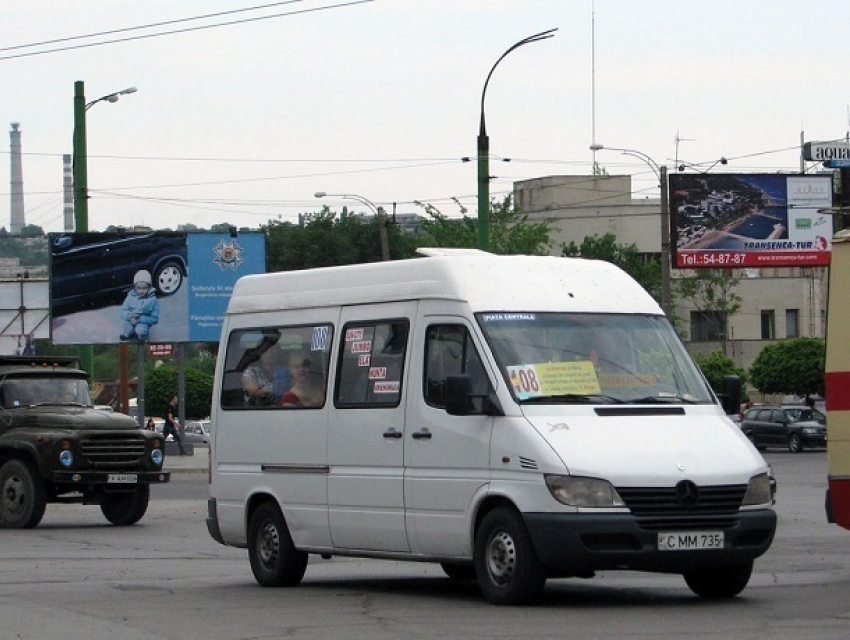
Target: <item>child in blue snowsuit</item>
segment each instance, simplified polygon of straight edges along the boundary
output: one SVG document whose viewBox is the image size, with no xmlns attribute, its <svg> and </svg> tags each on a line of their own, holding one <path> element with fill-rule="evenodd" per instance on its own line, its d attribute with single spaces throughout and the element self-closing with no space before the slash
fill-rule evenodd
<svg viewBox="0 0 850 640">
<path fill-rule="evenodd" d="M 139 270 L 134 277 L 134 286 L 128 293 L 121 308 L 120 314 L 123 321 L 123 329 L 120 337 L 121 341 L 138 340 L 145 343 L 148 339 L 151 327 L 159 322 L 159 304 L 151 280 L 151 274 L 145 270 Z"/>
</svg>

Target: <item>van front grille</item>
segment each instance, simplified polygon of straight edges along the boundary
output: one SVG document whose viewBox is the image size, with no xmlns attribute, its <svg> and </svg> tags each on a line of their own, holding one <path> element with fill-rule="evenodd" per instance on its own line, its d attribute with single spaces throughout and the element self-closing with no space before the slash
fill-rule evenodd
<svg viewBox="0 0 850 640">
<path fill-rule="evenodd" d="M 746 485 L 697 486 L 691 483 L 692 490 L 684 493 L 676 487 L 653 487 L 647 488 L 625 487 L 617 487 L 616 490 L 632 513 L 637 516 L 659 516 L 732 514 L 738 512 L 747 489 Z"/>
</svg>

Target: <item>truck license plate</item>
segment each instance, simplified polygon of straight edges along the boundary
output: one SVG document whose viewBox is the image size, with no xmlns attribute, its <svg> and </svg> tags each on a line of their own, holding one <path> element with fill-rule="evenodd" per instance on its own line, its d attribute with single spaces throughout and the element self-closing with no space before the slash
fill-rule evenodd
<svg viewBox="0 0 850 640">
<path fill-rule="evenodd" d="M 109 483 L 120 483 L 124 484 L 131 483 L 137 483 L 137 474 L 109 474 L 107 481 Z"/>
<path fill-rule="evenodd" d="M 711 549 L 722 549 L 724 546 L 724 532 L 700 531 L 682 531 L 680 532 L 664 532 L 658 534 L 658 551 L 665 551 Z"/>
</svg>

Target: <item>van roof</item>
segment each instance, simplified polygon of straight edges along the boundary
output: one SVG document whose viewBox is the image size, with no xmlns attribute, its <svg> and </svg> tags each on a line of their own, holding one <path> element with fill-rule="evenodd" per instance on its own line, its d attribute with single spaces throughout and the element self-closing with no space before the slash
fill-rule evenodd
<svg viewBox="0 0 850 640">
<path fill-rule="evenodd" d="M 513 310 L 631 313 L 662 315 L 660 307 L 646 291 L 621 269 L 604 261 L 546 256 L 496 255 L 474 249 L 419 249 L 427 257 L 245 276 L 237 281 L 228 308 L 228 314 L 421 299 L 441 299 L 466 301 L 473 312 Z"/>
</svg>

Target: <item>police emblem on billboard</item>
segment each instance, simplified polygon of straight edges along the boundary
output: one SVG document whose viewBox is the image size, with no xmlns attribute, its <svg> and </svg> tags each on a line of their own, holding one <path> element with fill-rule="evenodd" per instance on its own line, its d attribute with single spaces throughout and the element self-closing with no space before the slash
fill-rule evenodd
<svg viewBox="0 0 850 640">
<path fill-rule="evenodd" d="M 235 240 L 229 242 L 221 240 L 214 249 L 216 256 L 213 261 L 224 271 L 228 268 L 235 270 L 245 261 L 240 255 L 243 249 Z"/>
</svg>

